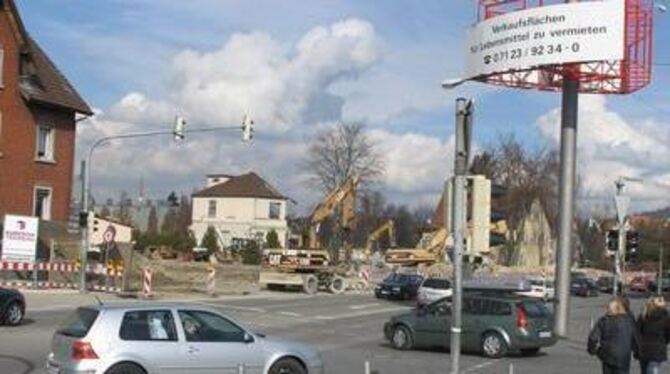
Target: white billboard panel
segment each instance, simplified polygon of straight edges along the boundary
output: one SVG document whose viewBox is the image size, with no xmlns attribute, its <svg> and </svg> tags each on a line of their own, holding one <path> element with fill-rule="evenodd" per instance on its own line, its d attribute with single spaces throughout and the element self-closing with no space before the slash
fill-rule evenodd
<svg viewBox="0 0 670 374">
<path fill-rule="evenodd" d="M 2 250 L 1 257 L 2 261 L 33 262 L 35 261 L 38 236 L 38 232 L 39 222 L 38 218 L 34 217 L 11 215 L 6 215 L 4 221 L 2 243 Z"/>
<path fill-rule="evenodd" d="M 466 67 L 465 78 L 469 78 L 514 70 L 524 70 L 543 65 L 547 65 L 608 60 L 622 60 L 624 55 L 625 5 L 624 0 L 602 0 L 604 1 L 572 3 L 533 8 L 498 16 L 479 23 L 468 30 L 466 45 Z"/>
</svg>

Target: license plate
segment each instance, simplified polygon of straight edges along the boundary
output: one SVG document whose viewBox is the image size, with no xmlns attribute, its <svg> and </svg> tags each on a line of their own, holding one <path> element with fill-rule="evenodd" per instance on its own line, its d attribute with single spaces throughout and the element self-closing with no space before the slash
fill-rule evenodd
<svg viewBox="0 0 670 374">
<path fill-rule="evenodd" d="M 382 289 L 381 294 L 385 295 L 389 294 L 389 291 L 383 290 Z"/>
<path fill-rule="evenodd" d="M 551 338 L 552 336 L 552 332 L 550 331 L 543 331 L 539 332 L 539 337 L 542 338 Z"/>
</svg>

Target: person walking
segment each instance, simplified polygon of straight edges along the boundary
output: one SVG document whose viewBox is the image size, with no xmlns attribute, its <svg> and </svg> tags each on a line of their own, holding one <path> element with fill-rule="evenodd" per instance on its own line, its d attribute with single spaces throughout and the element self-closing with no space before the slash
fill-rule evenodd
<svg viewBox="0 0 670 374">
<path fill-rule="evenodd" d="M 631 353 L 637 356 L 638 348 L 638 336 L 635 322 L 630 316 L 621 297 L 614 297 L 608 302 L 606 314 L 597 321 L 589 335 L 588 340 L 587 347 L 589 354 L 597 356 L 602 363 L 602 374 L 628 374 L 630 370 Z"/>
<path fill-rule="evenodd" d="M 639 360 L 642 374 L 656 374 L 660 373 L 660 369 L 663 362 L 667 361 L 667 346 L 670 341 L 670 318 L 667 310 L 665 301 L 663 297 L 651 297 L 645 304 L 641 313 L 637 321 L 637 326 L 640 339 L 640 345 L 638 354 L 636 358 Z"/>
</svg>

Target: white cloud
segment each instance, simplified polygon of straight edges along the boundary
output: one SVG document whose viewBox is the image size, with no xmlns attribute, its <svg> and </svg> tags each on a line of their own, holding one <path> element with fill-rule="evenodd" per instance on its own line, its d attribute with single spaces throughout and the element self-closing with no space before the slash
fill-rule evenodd
<svg viewBox="0 0 670 374">
<path fill-rule="evenodd" d="M 612 196 L 614 189 L 614 181 L 620 176 L 642 178 L 645 182 L 641 184 L 629 184 L 628 192 L 639 202 L 638 209 L 646 209 L 669 201 L 670 189 L 661 187 L 662 183 L 670 186 L 670 127 L 666 124 L 649 119 L 632 122 L 626 119 L 608 107 L 604 96 L 580 95 L 580 103 L 578 133 L 578 153 L 579 171 L 585 192 L 597 196 Z M 536 125 L 543 137 L 558 145 L 560 134 L 560 109 L 556 108 L 537 119 Z"/>
<path fill-rule="evenodd" d="M 101 147 L 95 151 L 93 181 L 99 196 L 115 195 L 122 189 L 132 190 L 142 175 L 147 185 L 161 195 L 170 190 L 189 191 L 192 187 L 200 185 L 204 174 L 211 172 L 241 173 L 253 169 L 287 189 L 297 189 L 299 183 L 290 175 L 299 175 L 296 166 L 305 149 L 300 139 L 320 123 L 340 120 L 344 99 L 329 92 L 330 85 L 340 80 L 357 78 L 378 60 L 378 38 L 372 25 L 364 20 L 349 19 L 327 26 L 317 27 L 309 31 L 292 46 L 263 33 L 235 34 L 218 50 L 205 52 L 189 50 L 178 53 L 173 60 L 171 85 L 165 97 L 153 98 L 142 92 L 129 92 L 106 111 L 96 110 L 96 116 L 78 125 L 78 153 L 81 158 L 95 139 L 106 136 L 140 131 L 171 128 L 174 115 L 180 113 L 186 116 L 189 128 L 234 125 L 240 123 L 243 115 L 249 111 L 256 123 L 256 139 L 252 145 L 242 145 L 237 134 L 227 133 L 188 134 L 183 144 L 175 145 L 170 136 L 116 141 Z"/>
<path fill-rule="evenodd" d="M 444 141 L 438 138 L 416 133 L 395 134 L 382 130 L 373 130 L 370 138 L 377 142 L 381 154 L 385 156 L 386 170 L 385 181 L 387 189 L 394 191 L 420 193 L 431 192 L 438 193 L 445 178 L 452 173 L 453 165 L 454 140 L 453 136 Z"/>
</svg>

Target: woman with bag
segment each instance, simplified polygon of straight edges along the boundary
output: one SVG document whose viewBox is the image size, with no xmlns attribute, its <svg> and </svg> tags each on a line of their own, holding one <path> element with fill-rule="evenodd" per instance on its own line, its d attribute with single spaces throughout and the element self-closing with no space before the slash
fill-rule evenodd
<svg viewBox="0 0 670 374">
<path fill-rule="evenodd" d="M 641 374 L 655 374 L 660 373 L 660 369 L 663 362 L 667 361 L 667 345 L 670 340 L 670 318 L 666 309 L 666 304 L 663 297 L 651 297 L 645 304 L 637 322 L 637 326 L 640 337 L 640 348 L 637 357 L 640 362 Z"/>
<path fill-rule="evenodd" d="M 600 318 L 594 326 L 588 338 L 588 350 L 589 354 L 597 356 L 602 363 L 602 374 L 628 374 L 630 370 L 631 353 L 637 354 L 638 346 L 638 338 L 636 325 L 634 320 L 630 317 L 623 301 L 620 297 L 615 297 L 610 300 L 607 306 L 606 314 Z"/>
</svg>

